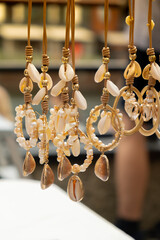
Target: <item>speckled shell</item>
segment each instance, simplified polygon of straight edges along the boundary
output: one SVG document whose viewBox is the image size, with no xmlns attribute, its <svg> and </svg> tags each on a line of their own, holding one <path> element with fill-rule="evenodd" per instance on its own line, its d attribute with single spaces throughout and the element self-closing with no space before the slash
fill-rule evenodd
<svg viewBox="0 0 160 240">
<path fill-rule="evenodd" d="M 101 135 L 105 134 L 109 129 L 110 127 L 111 121 L 111 117 L 109 117 L 106 115 L 100 119 L 98 123 L 98 130 Z"/>
<path fill-rule="evenodd" d="M 102 64 L 98 69 L 96 73 L 95 74 L 94 81 L 97 83 L 101 82 L 104 78 L 104 75 L 106 71 L 105 64 Z"/>
<path fill-rule="evenodd" d="M 46 79 L 48 80 L 48 84 L 47 89 L 50 90 L 52 88 L 53 84 L 52 78 L 51 78 L 49 74 L 46 73 Z M 43 87 L 42 83 L 43 77 L 43 73 L 41 73 L 40 76 L 40 82 L 38 84 L 40 89 L 41 88 Z"/>
<path fill-rule="evenodd" d="M 160 81 L 160 66 L 155 62 L 151 64 L 151 74 L 153 78 L 159 81 Z"/>
<path fill-rule="evenodd" d="M 76 90 L 74 94 L 74 99 L 77 106 L 79 108 L 82 110 L 86 110 L 87 108 L 87 104 L 86 100 L 80 91 Z"/>
<path fill-rule="evenodd" d="M 46 89 L 45 88 L 41 88 L 34 97 L 32 101 L 32 105 L 38 105 L 41 101 L 45 95 L 46 91 Z"/>
<path fill-rule="evenodd" d="M 51 95 L 55 97 L 59 95 L 64 87 L 65 87 L 66 82 L 62 80 L 60 81 L 53 87 L 51 91 Z"/>
<path fill-rule="evenodd" d="M 66 71 L 65 73 L 65 66 L 63 63 L 60 67 L 59 71 L 59 75 L 60 79 L 66 82 L 71 81 L 73 78 L 75 74 L 73 68 L 69 65 L 71 64 L 67 64 Z"/>
<path fill-rule="evenodd" d="M 31 63 L 29 63 L 28 66 L 28 73 L 33 82 L 39 83 L 40 81 L 40 75 L 38 71 L 35 66 Z"/>
<path fill-rule="evenodd" d="M 118 88 L 112 81 L 108 80 L 107 81 L 107 88 L 111 95 L 116 97 L 117 96 L 120 94 L 120 90 Z"/>
<path fill-rule="evenodd" d="M 19 88 L 22 93 L 24 93 L 24 90 L 27 84 L 27 78 L 25 77 L 23 78 L 22 78 L 19 84 Z M 32 92 L 33 88 L 33 84 L 31 79 L 29 79 L 29 86 Z"/>
</svg>

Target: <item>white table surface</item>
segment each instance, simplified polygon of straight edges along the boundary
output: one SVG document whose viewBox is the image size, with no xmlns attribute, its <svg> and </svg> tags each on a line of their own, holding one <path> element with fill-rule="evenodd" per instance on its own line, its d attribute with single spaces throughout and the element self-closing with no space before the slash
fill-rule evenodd
<svg viewBox="0 0 160 240">
<path fill-rule="evenodd" d="M 29 180 L 23 180 L 0 180 L 0 239 L 5 240 L 76 240 L 131 240 L 132 238 L 125 234 L 110 223 L 88 208 L 81 203 L 75 203 L 70 200 L 69 199 L 65 192 L 55 185 L 44 191 L 41 190 L 39 181 Z"/>
</svg>

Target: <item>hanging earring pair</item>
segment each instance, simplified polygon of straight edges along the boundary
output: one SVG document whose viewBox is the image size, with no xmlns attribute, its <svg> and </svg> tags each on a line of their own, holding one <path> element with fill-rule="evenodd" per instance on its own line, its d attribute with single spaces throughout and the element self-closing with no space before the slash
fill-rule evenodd
<svg viewBox="0 0 160 240">
<path fill-rule="evenodd" d="M 119 95 L 119 90 L 117 86 L 110 80 L 111 76 L 108 68 L 108 64 L 110 60 L 110 50 L 107 45 L 108 23 L 109 1 L 105 0 L 104 11 L 105 33 L 105 46 L 102 50 L 103 59 L 103 63 L 96 72 L 94 80 L 98 83 L 104 80 L 104 85 L 102 93 L 101 100 L 102 104 L 98 106 L 91 110 L 89 117 L 87 120 L 86 125 L 87 134 L 90 140 L 95 147 L 101 152 L 101 156 L 97 161 L 95 165 L 95 173 L 97 177 L 104 181 L 107 181 L 109 177 L 109 163 L 108 158 L 103 154 L 107 151 L 112 151 L 118 144 L 122 136 L 124 131 L 122 119 L 122 115 L 119 111 L 119 109 L 115 109 L 111 107 L 108 103 L 109 99 L 109 94 L 115 97 Z M 100 115 L 100 119 L 98 123 L 98 130 L 101 136 L 107 132 L 112 125 L 115 129 L 114 140 L 110 143 L 106 145 L 106 144 L 101 141 L 95 134 L 95 129 L 93 125 L 97 120 Z"/>
<path fill-rule="evenodd" d="M 84 111 L 87 107 L 87 103 L 81 92 L 79 90 L 79 82 L 78 77 L 75 73 L 75 4 L 74 0 L 68 0 L 67 4 L 66 25 L 66 34 L 65 45 L 62 51 L 63 55 L 62 60 L 62 64 L 59 71 L 59 76 L 61 80 L 55 85 L 51 91 L 52 96 L 58 96 L 61 92 L 62 105 L 51 110 L 51 122 L 50 126 L 55 125 L 57 125 L 56 130 L 56 136 L 53 140 L 53 144 L 57 147 L 57 159 L 59 163 L 57 171 L 57 175 L 59 180 L 61 181 L 68 177 L 72 172 L 73 174 L 69 180 L 67 190 L 69 196 L 71 200 L 76 201 L 81 201 L 84 195 L 84 191 L 82 182 L 78 175 L 81 172 L 85 172 L 86 170 L 92 162 L 93 156 L 92 144 L 84 133 L 80 130 L 79 125 L 79 115 L 78 108 Z M 72 153 L 74 157 L 78 157 L 80 154 L 80 143 L 84 144 L 84 148 L 86 151 L 86 158 L 83 164 L 80 165 L 76 163 L 72 165 L 68 158 Z M 69 39 L 70 21 L 71 23 L 71 36 L 72 58 L 72 66 L 68 64 L 70 55 L 69 46 Z M 72 82 L 72 97 L 69 104 L 69 82 Z"/>
<path fill-rule="evenodd" d="M 41 75 L 32 63 L 33 48 L 30 44 L 30 30 L 31 22 L 32 4 L 32 0 L 29 0 L 28 5 L 28 44 L 26 47 L 26 68 L 24 72 L 25 76 L 20 82 L 19 86 L 20 90 L 24 95 L 25 104 L 23 106 L 21 105 L 16 108 L 16 127 L 14 131 L 17 135 L 17 142 L 19 142 L 20 146 L 26 149 L 27 152 L 23 166 L 23 175 L 26 176 L 30 175 L 35 170 L 36 164 L 34 159 L 29 150 L 37 145 L 39 148 L 39 155 L 41 164 L 45 163 L 41 179 L 41 186 L 43 190 L 52 184 L 54 180 L 54 176 L 52 171 L 48 164 L 49 144 L 50 136 L 50 132 L 47 121 L 48 103 L 49 98 L 48 94 L 48 90 L 52 87 L 52 81 L 51 77 L 47 74 L 49 62 L 49 58 L 47 55 L 47 46 L 46 23 L 46 0 L 44 0 L 43 9 L 43 49 Z M 36 114 L 30 104 L 37 105 L 41 102 L 42 108 L 42 114 L 37 121 Z M 33 89 L 33 82 L 37 83 L 40 89 L 32 101 L 32 96 L 30 93 Z M 25 116 L 25 124 L 26 130 L 30 138 L 29 140 L 25 140 L 22 129 L 22 120 Z"/>
</svg>

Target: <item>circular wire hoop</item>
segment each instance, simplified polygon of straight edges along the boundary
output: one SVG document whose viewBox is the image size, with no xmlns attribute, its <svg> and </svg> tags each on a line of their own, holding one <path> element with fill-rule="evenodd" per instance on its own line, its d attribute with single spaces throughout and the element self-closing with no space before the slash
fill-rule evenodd
<svg viewBox="0 0 160 240">
<path fill-rule="evenodd" d="M 132 129 L 128 130 L 124 130 L 124 131 L 123 135 L 125 136 L 129 136 L 139 131 L 139 130 L 143 123 L 143 119 L 141 115 L 139 120 L 137 117 L 137 121 L 135 121 L 136 124 Z M 120 93 L 118 97 L 116 97 L 116 98 L 113 105 L 113 106 L 114 111 L 117 107 L 120 97 L 122 97 L 122 95 L 125 91 L 129 89 L 129 86 L 127 86 L 123 87 L 120 91 Z M 142 101 L 142 97 L 141 94 L 138 89 L 133 86 L 132 86 L 131 90 L 136 93 L 136 94 L 138 98 L 138 101 L 141 105 Z M 116 130 L 116 128 L 112 120 L 112 124 L 115 130 Z"/>
<path fill-rule="evenodd" d="M 158 132 L 158 127 L 160 115 L 160 108 L 159 97 L 158 93 L 155 89 L 154 87 L 149 87 L 148 85 L 144 87 L 141 92 L 141 96 L 143 97 L 143 96 L 147 90 L 151 90 L 153 91 L 156 98 L 156 102 L 158 106 L 158 112 L 157 119 L 154 123 L 153 121 L 153 127 L 149 130 L 144 129 L 142 126 L 140 127 L 139 132 L 144 136 L 150 136 L 154 134 L 154 133 L 158 133 L 159 131 Z"/>
<path fill-rule="evenodd" d="M 100 152 L 104 152 L 113 150 L 118 144 L 123 134 L 123 130 L 122 121 L 118 115 L 117 111 L 108 105 L 104 106 L 102 103 L 101 105 L 97 106 L 92 110 L 91 110 L 89 118 L 87 120 L 86 124 L 86 128 L 87 134 L 89 138 L 92 143 Z M 97 112 L 101 110 L 107 110 L 111 112 L 112 114 L 112 118 L 117 121 L 117 130 L 115 134 L 115 138 L 112 142 L 107 145 L 106 145 L 99 140 L 99 139 L 94 133 L 91 129 L 93 129 L 92 121 L 92 117 L 94 118 Z"/>
</svg>

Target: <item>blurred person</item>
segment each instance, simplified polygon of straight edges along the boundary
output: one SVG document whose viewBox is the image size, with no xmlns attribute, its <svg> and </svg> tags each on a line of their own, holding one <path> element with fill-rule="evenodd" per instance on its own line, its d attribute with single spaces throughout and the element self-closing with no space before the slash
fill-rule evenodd
<svg viewBox="0 0 160 240">
<path fill-rule="evenodd" d="M 138 240 L 144 239 L 141 234 L 140 229 L 140 222 L 142 217 L 144 200 L 147 187 L 148 180 L 149 174 L 149 156 L 146 144 L 146 138 L 139 133 L 136 133 L 131 136 L 123 137 L 117 149 L 115 165 L 115 175 L 117 198 L 117 215 L 116 226 L 130 235 L 135 239 Z M 142 70 L 149 63 L 147 54 L 146 53 L 146 49 L 148 48 L 149 44 L 148 30 L 146 25 L 148 17 L 148 0 L 135 0 L 135 46 L 137 46 L 137 60 L 141 66 Z M 160 1 L 153 1 L 153 15 L 152 17 L 155 23 L 155 27 L 152 33 L 153 35 L 153 47 L 155 48 L 157 60 L 159 55 L 157 54 L 160 50 L 160 6 Z M 135 80 L 135 86 L 141 91 L 143 87 L 147 84 L 147 81 L 141 78 Z M 124 121 L 126 129 L 132 128 L 134 123 L 131 122 L 128 117 L 124 113 Z M 156 89 L 159 90 L 157 86 L 156 84 Z"/>
<path fill-rule="evenodd" d="M 14 121 L 13 115 L 12 112 L 11 102 L 10 97 L 8 93 L 5 89 L 4 87 L 0 86 L 0 116 L 1 116 L 9 120 Z"/>
</svg>

